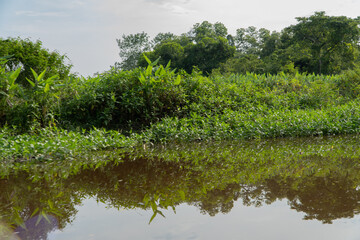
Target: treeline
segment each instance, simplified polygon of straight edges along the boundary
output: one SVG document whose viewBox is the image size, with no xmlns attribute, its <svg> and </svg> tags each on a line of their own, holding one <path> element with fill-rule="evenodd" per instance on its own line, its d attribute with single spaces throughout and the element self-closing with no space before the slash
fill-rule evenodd
<svg viewBox="0 0 360 240">
<path fill-rule="evenodd" d="M 296 17 L 298 23 L 285 28 L 280 32 L 268 30 L 264 28 L 258 29 L 254 27 L 242 28 L 237 29 L 235 35 L 229 34 L 225 25 L 219 22 L 212 24 L 206 21 L 195 24 L 189 32 L 179 35 L 175 35 L 171 33 L 159 33 L 152 41 L 146 32 L 124 35 L 117 41 L 120 51 L 121 62 L 114 65 L 118 68 L 128 70 L 147 64 L 142 54 L 144 54 L 153 61 L 160 57 L 160 63 L 165 65 L 171 60 L 173 68 L 182 69 L 189 73 L 196 67 L 208 76 L 211 72 L 230 73 L 243 73 L 249 72 L 258 73 L 267 73 L 292 72 L 296 70 L 300 72 L 320 74 L 337 74 L 344 70 L 353 68 L 359 63 L 360 17 L 354 19 L 343 16 L 328 16 L 323 12 L 317 12 L 309 17 Z"/>
</svg>

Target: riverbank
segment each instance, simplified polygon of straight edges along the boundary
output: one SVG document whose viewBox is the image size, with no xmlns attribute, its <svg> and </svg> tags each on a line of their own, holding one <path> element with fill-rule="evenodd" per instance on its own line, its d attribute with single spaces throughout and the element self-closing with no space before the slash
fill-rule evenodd
<svg viewBox="0 0 360 240">
<path fill-rule="evenodd" d="M 172 71 L 168 67 L 149 65 L 147 69 L 140 68 L 130 71 L 111 70 L 91 78 L 70 78 L 58 84 L 60 80 L 44 79 L 37 75 L 36 85 L 28 87 L 16 85 L 14 73 L 5 76 L 13 81 L 1 101 L 0 119 L 1 123 L 0 140 L 1 161 L 42 161 L 75 158 L 97 150 L 115 149 L 141 147 L 146 144 L 181 142 L 239 140 L 267 138 L 336 135 L 343 134 L 356 134 L 360 132 L 360 69 L 350 70 L 339 75 L 329 76 L 293 73 L 272 75 L 260 75 L 254 74 L 221 76 L 214 75 L 207 77 L 196 71 L 192 74 Z"/>
</svg>

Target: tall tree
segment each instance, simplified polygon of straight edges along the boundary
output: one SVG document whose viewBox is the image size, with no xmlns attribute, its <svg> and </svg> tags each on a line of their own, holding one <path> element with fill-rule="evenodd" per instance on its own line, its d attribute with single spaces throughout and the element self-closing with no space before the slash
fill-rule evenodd
<svg viewBox="0 0 360 240">
<path fill-rule="evenodd" d="M 305 71 L 323 74 L 327 74 L 334 73 L 345 68 L 350 67 L 352 62 L 356 59 L 358 53 L 357 52 L 360 35 L 359 22 L 355 19 L 348 18 L 344 16 L 328 16 L 323 12 L 316 12 L 315 14 L 309 17 L 297 17 L 298 24 L 288 27 L 293 37 L 292 45 L 297 45 L 297 49 L 303 49 L 302 51 L 310 56 L 309 62 L 307 62 L 307 66 L 303 66 Z"/>
<path fill-rule="evenodd" d="M 194 67 L 197 67 L 206 74 L 210 74 L 214 68 L 218 68 L 220 64 L 225 62 L 234 55 L 235 47 L 229 44 L 227 28 L 222 23 L 218 22 L 214 24 L 204 21 L 204 22 L 195 24 L 191 30 L 187 34 L 183 34 L 179 36 L 175 36 L 169 33 L 157 35 L 153 42 L 156 44 L 153 51 L 146 53 L 147 57 L 154 61 L 156 59 L 160 57 L 159 63 L 165 65 L 171 60 L 171 66 L 179 69 L 183 69 L 190 73 Z M 146 66 L 146 60 L 140 57 L 138 64 L 140 66 Z"/>
<path fill-rule="evenodd" d="M 123 70 L 128 70 L 136 68 L 138 64 L 138 60 L 142 53 L 151 50 L 151 45 L 148 34 L 144 32 L 140 33 L 127 35 L 122 35 L 122 39 L 118 39 L 116 40 L 118 45 L 120 49 L 120 51 L 119 55 L 122 61 L 121 62 L 116 64 L 119 67 Z"/>
</svg>

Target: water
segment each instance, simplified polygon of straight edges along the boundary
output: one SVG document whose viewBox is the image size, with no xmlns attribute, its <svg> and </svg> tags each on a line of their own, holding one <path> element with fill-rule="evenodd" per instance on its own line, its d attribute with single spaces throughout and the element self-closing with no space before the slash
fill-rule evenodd
<svg viewBox="0 0 360 240">
<path fill-rule="evenodd" d="M 301 139 L 287 139 L 259 141 L 210 143 L 194 143 L 186 145 L 156 146 L 144 146 L 132 153 L 120 154 L 118 159 L 99 159 L 99 164 L 88 164 L 80 160 L 58 163 L 48 163 L 31 166 L 25 171 L 18 171 L 0 180 L 0 235 L 4 239 L 277 239 L 360 239 L 360 220 L 359 216 L 360 204 L 360 163 L 358 143 L 358 136 L 345 137 Z"/>
<path fill-rule="evenodd" d="M 62 231 L 55 231 L 49 235 L 49 239 L 154 239 L 273 239 L 302 239 L 360 239 L 359 217 L 352 219 L 337 220 L 332 224 L 323 224 L 317 220 L 307 221 L 302 220 L 303 214 L 295 211 L 291 211 L 285 201 L 279 201 L 273 204 L 258 208 L 254 207 L 244 207 L 240 202 L 236 203 L 231 212 L 227 214 L 220 214 L 213 217 L 201 214 L 197 208 L 186 204 L 179 206 L 175 215 L 172 211 L 164 212 L 166 218 L 157 218 L 149 226 L 148 221 L 152 214 L 148 211 L 136 210 L 120 211 L 113 209 L 107 209 L 105 204 L 97 204 L 94 199 L 87 199 L 85 203 L 79 210 L 76 221 L 72 225 Z"/>
</svg>

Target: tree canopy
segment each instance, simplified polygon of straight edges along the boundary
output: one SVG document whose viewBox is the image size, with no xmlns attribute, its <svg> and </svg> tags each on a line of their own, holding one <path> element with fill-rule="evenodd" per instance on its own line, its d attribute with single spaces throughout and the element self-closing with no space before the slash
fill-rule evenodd
<svg viewBox="0 0 360 240">
<path fill-rule="evenodd" d="M 276 73 L 293 69 L 302 72 L 322 74 L 335 74 L 348 69 L 352 69 L 359 61 L 360 25 L 360 17 L 354 19 L 343 16 L 329 16 L 324 12 L 315 12 L 311 17 L 296 17 L 297 23 L 288 27 L 279 32 L 262 28 L 258 29 L 253 26 L 237 29 L 235 35 L 228 34 L 228 30 L 224 24 L 219 22 L 213 24 L 207 21 L 195 24 L 189 31 L 178 36 L 172 33 L 160 33 L 151 41 L 147 34 L 143 33 L 139 34 L 124 36 L 122 40 L 118 40 L 122 61 L 119 66 L 125 70 L 131 69 L 140 66 L 146 66 L 146 62 L 142 54 L 146 54 L 152 61 L 160 57 L 160 63 L 164 65 L 171 61 L 172 67 L 190 72 L 196 67 L 207 75 L 216 69 L 223 73 L 244 73 L 248 72 L 263 73 Z"/>
</svg>

